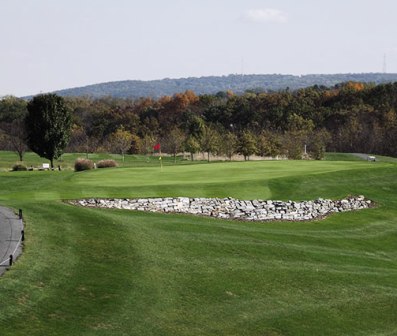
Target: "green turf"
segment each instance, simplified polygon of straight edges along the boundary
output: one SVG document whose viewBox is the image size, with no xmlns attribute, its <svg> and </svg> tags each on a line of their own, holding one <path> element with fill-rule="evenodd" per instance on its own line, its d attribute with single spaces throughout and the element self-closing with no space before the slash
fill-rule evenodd
<svg viewBox="0 0 397 336">
<path fill-rule="evenodd" d="M 160 163 L 158 153 L 154 156 L 150 155 L 125 155 L 124 161 L 122 155 L 117 154 L 99 153 L 91 153 L 87 155 L 86 153 L 64 153 L 58 160 L 54 160 L 54 167 L 58 168 L 59 165 L 64 170 L 73 170 L 75 160 L 79 158 L 87 158 L 95 162 L 106 159 L 112 159 L 116 161 L 120 167 L 160 167 Z M 36 170 L 42 167 L 42 163 L 50 163 L 50 161 L 40 157 L 36 154 L 32 152 L 27 152 L 23 157 L 23 161 L 21 162 L 15 152 L 9 152 L 2 151 L 0 157 L 0 171 L 10 171 L 13 166 L 18 163 L 22 163 L 27 167 L 32 167 Z M 174 165 L 175 161 L 173 157 L 168 155 L 162 155 L 162 162 L 164 166 L 169 165 Z M 181 155 L 176 158 L 176 164 L 191 164 L 192 162 L 185 159 Z M 193 162 L 194 164 L 201 163 L 200 162 Z"/>
<path fill-rule="evenodd" d="M 274 161 L 165 166 L 108 169 L 76 173 L 71 171 L 37 172 L 5 172 L 0 174 L 0 204 L 24 209 L 27 239 L 22 258 L 0 280 L 0 335 L 262 335 L 397 335 L 397 164 L 390 162 L 345 161 L 316 162 L 298 161 Z M 340 198 L 348 194 L 363 194 L 377 202 L 377 208 L 334 215 L 325 220 L 302 223 L 252 223 L 211 219 L 191 216 L 80 208 L 62 203 L 61 199 L 88 197 L 208 196 L 215 197 L 231 196 L 244 199 L 263 198 L 300 200 L 321 197 Z"/>
<path fill-rule="evenodd" d="M 324 159 L 328 161 L 362 161 L 363 159 L 353 154 L 347 153 L 338 153 L 328 152 L 327 154 L 326 152 Z"/>
</svg>

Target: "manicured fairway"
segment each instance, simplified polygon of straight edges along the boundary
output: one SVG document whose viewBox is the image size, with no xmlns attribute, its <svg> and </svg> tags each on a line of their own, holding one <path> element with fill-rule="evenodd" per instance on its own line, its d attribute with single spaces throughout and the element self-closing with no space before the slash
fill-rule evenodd
<svg viewBox="0 0 397 336">
<path fill-rule="evenodd" d="M 69 171 L 0 173 L 0 204 L 25 209 L 27 241 L 23 255 L 9 272 L 0 279 L 0 335 L 283 335 L 397 335 L 397 164 L 384 162 L 338 161 L 309 162 L 280 161 L 262 162 L 220 163 L 165 167 L 123 168 L 76 173 Z M 124 211 L 77 208 L 61 203 L 62 199 L 93 197 L 197 196 L 302 200 L 320 197 L 340 198 L 350 194 L 363 194 L 377 202 L 377 208 L 356 212 L 333 215 L 326 220 L 303 223 L 251 223 L 219 220 L 183 215 L 167 215 Z"/>
</svg>

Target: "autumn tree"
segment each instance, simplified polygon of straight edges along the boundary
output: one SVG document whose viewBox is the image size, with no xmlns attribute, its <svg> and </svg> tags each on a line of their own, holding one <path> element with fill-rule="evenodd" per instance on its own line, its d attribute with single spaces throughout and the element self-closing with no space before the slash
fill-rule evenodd
<svg viewBox="0 0 397 336">
<path fill-rule="evenodd" d="M 210 126 L 206 126 L 203 130 L 199 140 L 201 149 L 202 151 L 207 152 L 207 159 L 209 163 L 210 161 L 210 154 L 218 152 L 220 145 L 220 135 L 218 131 L 214 128 Z"/>
<path fill-rule="evenodd" d="M 71 115 L 66 106 L 63 98 L 55 94 L 42 94 L 34 97 L 27 105 L 28 114 L 25 119 L 25 125 L 27 133 L 27 143 L 31 150 L 50 161 L 52 170 L 54 166 L 53 161 L 61 156 L 70 139 L 71 127 Z"/>
<path fill-rule="evenodd" d="M 238 152 L 243 155 L 245 160 L 249 160 L 250 156 L 256 153 L 257 149 L 256 145 L 256 141 L 255 137 L 251 132 L 246 130 L 240 135 L 239 139 L 238 148 Z"/>
<path fill-rule="evenodd" d="M 142 142 L 141 138 L 137 135 L 136 134 L 132 134 L 132 137 L 131 144 L 130 148 L 128 152 L 130 154 L 137 154 L 139 153 L 142 146 Z"/>
<path fill-rule="evenodd" d="M 262 131 L 257 138 L 257 154 L 263 157 L 267 156 L 274 157 L 278 156 L 278 155 L 282 154 L 282 145 L 280 137 L 281 136 L 277 133 L 269 131 Z"/>
<path fill-rule="evenodd" d="M 201 135 L 205 126 L 205 122 L 202 117 L 199 116 L 190 111 L 187 111 L 183 114 L 182 119 L 182 125 L 186 133 L 197 138 Z"/>
<path fill-rule="evenodd" d="M 109 143 L 112 149 L 121 154 L 123 162 L 124 162 L 125 158 L 125 154 L 129 149 L 131 147 L 131 143 L 133 138 L 132 134 L 129 131 L 125 130 L 123 126 L 120 126 L 115 132 L 110 135 L 109 139 Z"/>
<path fill-rule="evenodd" d="M 194 154 L 200 151 L 200 143 L 198 139 L 194 136 L 191 135 L 187 137 L 185 143 L 185 150 L 190 153 L 191 161 L 195 160 L 194 159 Z"/>
<path fill-rule="evenodd" d="M 67 151 L 76 152 L 82 152 L 86 153 L 88 159 L 89 148 L 88 143 L 88 137 L 83 127 L 75 124 L 73 124 L 71 130 L 71 134 L 69 143 L 67 147 Z"/>
<path fill-rule="evenodd" d="M 320 160 L 324 158 L 325 153 L 327 144 L 328 144 L 331 138 L 331 136 L 327 130 L 323 129 L 317 131 L 313 133 L 312 134 L 309 140 L 308 147 L 308 151 L 311 157 L 316 160 Z"/>
<path fill-rule="evenodd" d="M 288 129 L 284 135 L 283 144 L 287 154 L 288 158 L 296 160 L 302 159 L 303 154 L 305 146 L 307 143 L 309 134 L 313 131 L 314 127 L 313 121 L 305 118 L 293 112 L 288 118 Z"/>
<path fill-rule="evenodd" d="M 193 106 L 198 103 L 199 99 L 192 91 L 188 90 L 182 93 L 177 93 L 171 97 L 161 99 L 162 103 L 158 110 L 158 117 L 159 125 L 161 125 L 161 130 L 163 136 L 168 132 L 175 127 L 181 127 L 183 116 L 188 110 L 192 109 Z"/>
<path fill-rule="evenodd" d="M 230 132 L 226 132 L 223 137 L 223 141 L 221 143 L 221 151 L 228 157 L 230 161 L 232 160 L 232 156 L 238 151 L 238 139 L 236 135 L 234 133 Z"/>
<path fill-rule="evenodd" d="M 141 139 L 140 146 L 140 153 L 146 155 L 150 153 L 152 153 L 154 145 L 156 144 L 156 138 L 153 134 L 149 133 L 146 133 Z"/>
<path fill-rule="evenodd" d="M 184 133 L 178 128 L 174 127 L 175 128 L 172 128 L 164 139 L 163 144 L 163 149 L 167 152 L 173 155 L 174 159 L 174 163 L 176 163 L 176 155 L 183 149 L 183 145 L 185 141 L 186 137 Z"/>
<path fill-rule="evenodd" d="M 389 83 L 380 85 L 356 83 L 351 82 L 338 84 L 330 88 L 318 85 L 293 91 L 288 89 L 275 92 L 262 92 L 258 88 L 242 94 L 230 95 L 224 92 L 213 95 L 208 94 L 197 96 L 191 91 L 184 92 L 156 99 L 152 98 L 128 99 L 109 97 L 98 98 L 80 97 L 67 97 L 67 105 L 73 112 L 73 134 L 68 150 L 83 150 L 85 141 L 87 145 L 87 153 L 101 149 L 112 133 L 116 132 L 120 125 L 132 133 L 137 135 L 135 149 L 139 146 L 142 153 L 151 153 L 154 144 L 167 137 L 172 129 L 176 127 L 183 131 L 189 139 L 184 144 L 192 155 L 206 143 L 211 133 L 208 129 L 222 130 L 223 141 L 228 130 L 237 135 L 250 130 L 255 136 L 258 155 L 274 156 L 283 152 L 291 158 L 301 158 L 306 145 L 312 147 L 311 141 L 317 130 L 326 129 L 332 136 L 332 141 L 328 145 L 328 150 L 351 152 L 361 152 L 390 155 L 397 155 L 397 127 L 396 123 L 397 99 L 397 83 Z M 0 126 L 6 139 L 12 132 L 8 126 L 17 119 L 23 119 L 26 112 L 26 101 L 13 97 L 0 98 Z M 208 153 L 225 152 L 224 145 L 229 144 L 218 141 Z M 1 141 L 0 149 L 11 149 L 10 141 Z M 269 133 L 262 135 L 264 130 Z"/>
</svg>

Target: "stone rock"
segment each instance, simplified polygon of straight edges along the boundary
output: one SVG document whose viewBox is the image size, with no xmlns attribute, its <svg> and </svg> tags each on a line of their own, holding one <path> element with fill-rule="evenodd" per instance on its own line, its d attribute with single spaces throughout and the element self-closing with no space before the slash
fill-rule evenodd
<svg viewBox="0 0 397 336">
<path fill-rule="evenodd" d="M 168 212 L 183 213 L 215 217 L 225 219 L 232 218 L 241 220 L 258 221 L 278 220 L 295 221 L 310 220 L 323 217 L 331 213 L 364 209 L 372 206 L 373 202 L 367 199 L 362 195 L 355 197 L 349 197 L 345 199 L 333 201 L 332 200 L 319 198 L 315 200 L 298 202 L 290 200 L 286 202 L 275 200 L 239 200 L 232 198 L 195 198 L 181 197 L 126 199 L 86 199 L 69 202 L 72 204 L 85 207 L 115 208 L 119 209 L 158 212 Z"/>
</svg>

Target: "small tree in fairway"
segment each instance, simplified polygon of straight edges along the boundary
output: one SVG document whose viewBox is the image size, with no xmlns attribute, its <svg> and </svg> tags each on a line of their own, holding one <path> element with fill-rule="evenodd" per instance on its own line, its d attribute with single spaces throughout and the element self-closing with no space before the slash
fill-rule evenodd
<svg viewBox="0 0 397 336">
<path fill-rule="evenodd" d="M 55 94 L 41 94 L 33 98 L 27 105 L 28 113 L 25 120 L 27 135 L 27 141 L 29 148 L 41 157 L 48 159 L 51 163 L 51 168 L 53 168 L 53 161 L 61 156 L 70 139 L 71 129 L 71 115 L 66 106 L 63 98 Z"/>
</svg>

